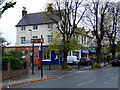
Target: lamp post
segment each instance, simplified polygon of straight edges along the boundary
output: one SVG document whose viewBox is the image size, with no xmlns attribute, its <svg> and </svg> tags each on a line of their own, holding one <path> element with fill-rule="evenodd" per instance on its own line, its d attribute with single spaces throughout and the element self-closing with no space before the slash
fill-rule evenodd
<svg viewBox="0 0 120 90">
<path fill-rule="evenodd" d="M 42 43 L 41 44 L 41 78 L 43 78 L 43 67 L 42 58 L 43 60 L 42 55 Z M 43 38 L 42 34 L 41 36 L 41 40 Z M 44 41 L 40 41 L 42 42 Z"/>
<path fill-rule="evenodd" d="M 34 45 L 33 43 L 33 48 L 32 50 L 32 46 L 31 44 L 31 49 L 30 58 L 30 62 L 32 62 L 32 67 L 31 65 L 32 70 L 32 74 L 34 74 Z M 30 41 L 32 38 L 32 30 L 30 28 L 29 30 L 31 33 L 30 39 L 31 37 Z"/>
</svg>

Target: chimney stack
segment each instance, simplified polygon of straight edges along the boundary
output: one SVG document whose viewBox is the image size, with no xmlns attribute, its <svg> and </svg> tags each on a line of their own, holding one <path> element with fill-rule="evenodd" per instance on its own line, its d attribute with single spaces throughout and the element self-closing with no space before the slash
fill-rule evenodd
<svg viewBox="0 0 120 90">
<path fill-rule="evenodd" d="M 27 14 L 26 7 L 23 7 L 22 13 L 22 17 L 26 15 Z"/>
<path fill-rule="evenodd" d="M 53 12 L 53 8 L 51 3 L 49 3 L 47 9 L 48 12 Z"/>
</svg>

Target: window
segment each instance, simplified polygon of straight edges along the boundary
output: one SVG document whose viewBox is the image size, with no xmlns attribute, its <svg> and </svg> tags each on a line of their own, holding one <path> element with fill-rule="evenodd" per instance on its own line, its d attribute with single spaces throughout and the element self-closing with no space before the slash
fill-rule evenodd
<svg viewBox="0 0 120 90">
<path fill-rule="evenodd" d="M 82 38 L 82 45 L 83 43 L 83 36 Z"/>
<path fill-rule="evenodd" d="M 55 60 L 59 60 L 59 52 L 55 52 Z"/>
<path fill-rule="evenodd" d="M 86 44 L 86 37 L 84 37 L 84 44 Z"/>
<path fill-rule="evenodd" d="M 34 25 L 33 28 L 33 30 L 38 30 L 38 25 Z"/>
<path fill-rule="evenodd" d="M 77 36 L 73 35 L 73 39 L 74 38 Z"/>
<path fill-rule="evenodd" d="M 78 43 L 80 41 L 77 39 L 79 39 L 77 35 L 76 38 Z"/>
<path fill-rule="evenodd" d="M 37 36 L 33 36 L 33 39 L 37 39 L 39 37 Z"/>
<path fill-rule="evenodd" d="M 26 38 L 25 37 L 21 37 L 21 44 L 25 44 Z"/>
<path fill-rule="evenodd" d="M 50 51 L 46 49 L 44 49 L 42 53 L 43 59 L 44 60 L 50 60 Z"/>
<path fill-rule="evenodd" d="M 53 25 L 52 24 L 48 24 L 48 29 L 54 28 L 53 27 Z"/>
<path fill-rule="evenodd" d="M 25 31 L 26 27 L 24 26 L 22 26 L 21 29 L 21 31 Z"/>
<path fill-rule="evenodd" d="M 52 35 L 48 35 L 48 43 L 51 43 L 53 36 Z"/>
</svg>

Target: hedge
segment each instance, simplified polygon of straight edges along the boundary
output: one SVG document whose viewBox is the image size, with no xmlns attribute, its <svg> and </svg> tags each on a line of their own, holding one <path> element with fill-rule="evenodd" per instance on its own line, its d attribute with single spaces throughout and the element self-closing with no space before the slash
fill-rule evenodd
<svg viewBox="0 0 120 90">
<path fill-rule="evenodd" d="M 3 72 L 4 70 L 8 70 L 7 69 L 8 62 L 10 62 L 10 67 L 11 65 L 10 69 L 12 70 L 15 70 L 22 69 L 23 66 L 24 68 L 23 62 L 19 59 L 15 57 L 11 56 L 3 56 L 2 59 L 2 68 Z"/>
</svg>

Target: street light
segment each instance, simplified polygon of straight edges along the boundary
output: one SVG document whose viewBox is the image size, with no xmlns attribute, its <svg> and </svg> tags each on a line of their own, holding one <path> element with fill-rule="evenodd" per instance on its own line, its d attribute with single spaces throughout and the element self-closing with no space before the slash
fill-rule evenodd
<svg viewBox="0 0 120 90">
<path fill-rule="evenodd" d="M 31 67 L 32 68 L 32 74 L 34 74 L 34 46 L 33 46 L 33 51 L 31 50 L 31 52 L 30 52 L 30 61 L 32 61 L 32 66 Z M 32 38 L 32 30 L 31 29 L 28 30 L 31 32 L 31 38 L 30 41 L 31 41 Z M 31 49 L 32 49 L 32 45 L 31 45 Z M 33 44 L 34 45 L 34 44 Z"/>
</svg>

